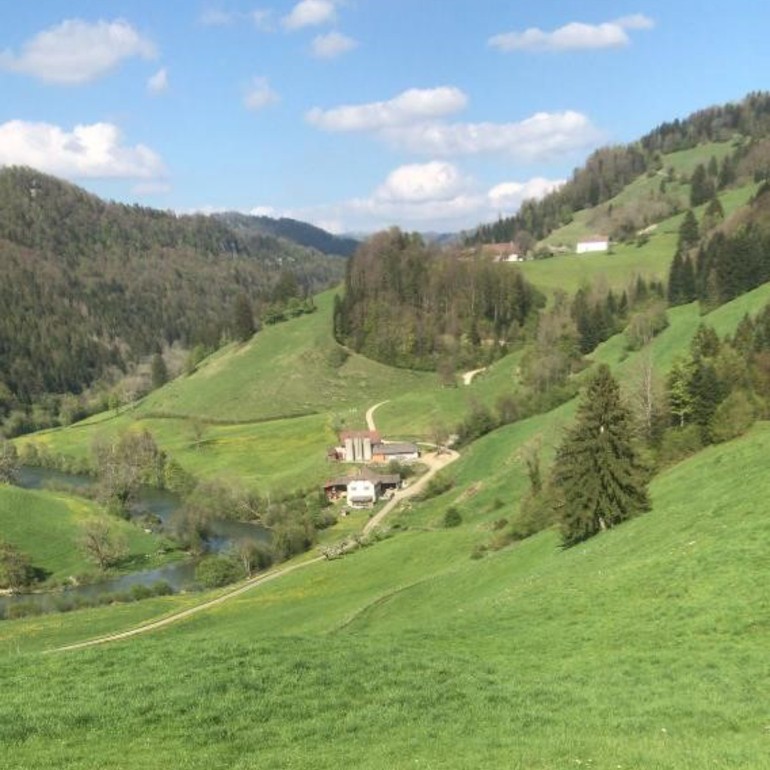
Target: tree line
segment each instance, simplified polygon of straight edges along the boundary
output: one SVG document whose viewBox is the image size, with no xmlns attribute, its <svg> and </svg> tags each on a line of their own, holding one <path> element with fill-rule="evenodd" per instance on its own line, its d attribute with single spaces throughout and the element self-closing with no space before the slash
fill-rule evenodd
<svg viewBox="0 0 770 770">
<path fill-rule="evenodd" d="M 395 228 L 375 235 L 362 245 L 347 265 L 343 295 L 334 299 L 334 335 L 340 343 L 383 363 L 403 367 L 449 371 L 492 360 L 507 351 L 509 345 L 522 338 L 525 328 L 533 319 L 535 310 L 543 304 L 543 298 L 523 277 L 518 269 L 426 244 L 418 234 L 408 234 Z"/>
</svg>

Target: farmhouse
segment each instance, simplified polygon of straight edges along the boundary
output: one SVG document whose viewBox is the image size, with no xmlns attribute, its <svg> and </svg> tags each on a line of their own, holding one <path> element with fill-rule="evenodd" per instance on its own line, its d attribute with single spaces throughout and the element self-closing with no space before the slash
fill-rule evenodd
<svg viewBox="0 0 770 770">
<path fill-rule="evenodd" d="M 595 235 L 587 239 L 578 241 L 576 248 L 576 253 L 579 254 L 601 252 L 607 251 L 609 247 L 609 239 L 607 236 Z"/>
<path fill-rule="evenodd" d="M 324 491 L 328 500 L 337 500 L 345 497 L 350 507 L 368 507 L 372 505 L 388 490 L 395 490 L 401 486 L 401 477 L 397 474 L 378 474 L 367 469 L 362 469 L 359 473 L 331 479 L 324 484 Z"/>
</svg>

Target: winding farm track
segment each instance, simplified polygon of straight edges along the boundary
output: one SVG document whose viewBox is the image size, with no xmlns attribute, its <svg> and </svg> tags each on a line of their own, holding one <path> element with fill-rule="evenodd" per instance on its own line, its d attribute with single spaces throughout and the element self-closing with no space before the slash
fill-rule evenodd
<svg viewBox="0 0 770 770">
<path fill-rule="evenodd" d="M 84 641 L 71 644 L 49 650 L 45 652 L 61 652 L 86 648 L 118 641 L 160 629 L 230 600 L 260 585 L 324 560 L 324 556 L 319 556 L 304 562 L 282 568 L 254 577 L 238 587 L 220 596 L 187 609 L 167 616 L 155 621 L 141 625 L 125 631 L 107 635 Z"/>
<path fill-rule="evenodd" d="M 145 624 L 123 631 L 47 650 L 48 653 L 77 650 L 115 642 L 158 630 L 226 602 L 263 584 L 325 560 L 325 556 L 318 556 L 303 562 L 276 569 L 270 572 L 256 576 L 236 588 L 213 599 Z M 432 478 L 442 469 L 460 457 L 455 450 L 445 449 L 436 451 L 422 457 L 422 462 L 428 466 L 428 471 L 413 484 L 397 492 L 374 516 L 369 519 L 363 529 L 363 534 L 367 534 L 382 523 L 385 518 L 397 505 L 421 492 Z M 383 401 L 371 407 L 366 413 L 367 425 L 371 431 L 376 430 L 373 416 L 376 409 L 387 401 Z"/>
<path fill-rule="evenodd" d="M 365 418 L 367 426 L 369 431 L 374 432 L 376 431 L 376 428 L 374 420 L 374 412 L 381 406 L 388 402 L 388 400 L 385 400 L 374 405 L 367 410 Z"/>
</svg>

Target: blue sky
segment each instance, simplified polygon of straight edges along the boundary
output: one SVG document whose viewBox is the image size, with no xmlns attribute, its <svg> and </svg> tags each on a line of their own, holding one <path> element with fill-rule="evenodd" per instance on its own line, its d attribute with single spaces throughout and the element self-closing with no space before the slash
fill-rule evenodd
<svg viewBox="0 0 770 770">
<path fill-rule="evenodd" d="M 181 212 L 227 210 L 300 218 L 336 231 L 367 232 L 394 224 L 408 230 L 456 231 L 515 212 L 522 199 L 541 195 L 566 178 L 597 146 L 632 141 L 661 122 L 768 87 L 770 7 L 764 0 L 613 0 L 524 2 L 520 0 L 210 0 L 66 0 L 3 3 L 0 19 L 0 164 L 25 164 L 70 180 L 104 197 Z"/>
</svg>

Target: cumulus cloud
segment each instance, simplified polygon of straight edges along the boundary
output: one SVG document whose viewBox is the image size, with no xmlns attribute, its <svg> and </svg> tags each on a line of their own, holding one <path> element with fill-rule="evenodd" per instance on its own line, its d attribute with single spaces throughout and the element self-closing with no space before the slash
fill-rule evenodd
<svg viewBox="0 0 770 770">
<path fill-rule="evenodd" d="M 264 77 L 254 77 L 244 96 L 243 102 L 245 107 L 252 111 L 258 111 L 278 101 L 280 97 L 270 86 L 268 78 Z"/>
<path fill-rule="evenodd" d="M 565 179 L 551 180 L 541 177 L 536 177 L 524 182 L 504 182 L 496 185 L 488 191 L 487 197 L 491 207 L 498 212 L 514 213 L 520 206 L 523 201 L 530 199 L 539 199 L 564 184 Z"/>
<path fill-rule="evenodd" d="M 0 165 L 26 165 L 59 176 L 71 178 L 118 178 L 157 179 L 166 173 L 160 156 L 144 145 L 127 146 L 123 144 L 119 129 L 111 123 L 98 123 L 87 125 L 76 125 L 71 132 L 49 123 L 14 120 L 0 125 Z"/>
<path fill-rule="evenodd" d="M 385 129 L 382 135 L 394 145 L 409 152 L 446 156 L 504 153 L 514 158 L 527 162 L 552 158 L 589 146 L 601 140 L 601 134 L 584 114 L 573 111 L 552 113 L 537 113 L 520 122 L 502 123 L 419 123 Z"/>
<path fill-rule="evenodd" d="M 374 193 L 374 200 L 385 202 L 403 202 L 412 203 L 430 201 L 447 201 L 456 196 L 464 186 L 464 182 L 457 168 L 448 162 L 433 161 L 428 163 L 404 165 L 392 171 L 381 186 Z"/>
<path fill-rule="evenodd" d="M 162 68 L 147 79 L 147 88 L 150 93 L 155 94 L 160 94 L 168 90 L 168 73 L 166 68 Z"/>
<path fill-rule="evenodd" d="M 514 31 L 495 35 L 489 38 L 488 44 L 492 47 L 504 52 L 520 50 L 541 51 L 583 50 L 626 46 L 630 44 L 629 30 L 644 30 L 654 28 L 654 21 L 640 13 L 599 24 L 590 24 L 579 22 L 572 22 L 552 31 L 544 31 L 538 28 L 532 28 L 522 31 Z"/>
<path fill-rule="evenodd" d="M 467 103 L 467 97 L 462 91 L 454 87 L 443 86 L 431 89 L 410 89 L 389 100 L 358 105 L 348 105 L 325 110 L 314 108 L 307 113 L 306 118 L 312 125 L 328 131 L 341 132 L 364 131 L 376 131 L 390 127 L 407 125 L 415 121 L 423 121 L 445 116 L 463 109 Z"/>
<path fill-rule="evenodd" d="M 517 211 L 524 200 L 541 197 L 561 185 L 564 180 L 551 180 L 540 177 L 521 182 L 513 181 L 501 182 L 486 191 L 451 164 L 436 161 L 423 164 L 406 165 L 395 169 L 369 195 L 323 205 L 297 208 L 282 208 L 266 205 L 255 206 L 243 211 L 256 216 L 287 217 L 310 222 L 331 232 L 372 232 L 396 224 L 405 229 L 457 231 L 474 227 L 482 222 L 492 221 L 500 215 L 510 215 Z M 211 207 L 204 207 L 209 212 L 216 210 Z"/>
<path fill-rule="evenodd" d="M 149 40 L 140 35 L 134 27 L 124 20 L 88 22 L 74 18 L 42 31 L 23 44 L 19 54 L 7 50 L 0 54 L 0 68 L 29 75 L 49 83 L 64 85 L 75 85 L 89 82 L 108 73 L 124 60 L 135 57 L 150 59 L 156 55 L 155 47 Z"/>
<path fill-rule="evenodd" d="M 314 56 L 321 58 L 332 59 L 349 51 L 358 46 L 357 41 L 336 31 L 333 31 L 327 34 L 317 36 L 312 42 L 311 50 Z"/>
<path fill-rule="evenodd" d="M 335 21 L 336 15 L 335 3 L 331 0 L 300 0 L 282 20 L 284 27 L 290 31 L 309 26 L 317 26 Z"/>
</svg>

